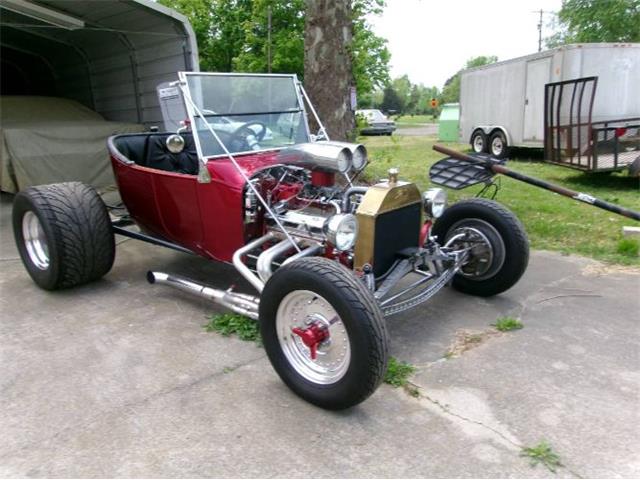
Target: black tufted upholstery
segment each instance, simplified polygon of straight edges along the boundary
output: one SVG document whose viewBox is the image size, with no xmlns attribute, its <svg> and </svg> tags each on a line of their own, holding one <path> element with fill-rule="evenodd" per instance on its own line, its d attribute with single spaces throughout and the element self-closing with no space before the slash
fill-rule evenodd
<svg viewBox="0 0 640 480">
<path fill-rule="evenodd" d="M 146 155 L 146 167 L 174 172 L 195 175 L 198 173 L 198 159 L 194 141 L 192 136 L 183 136 L 185 143 L 184 151 L 175 154 L 168 151 L 166 144 L 167 135 L 150 135 L 148 141 Z"/>
<path fill-rule="evenodd" d="M 175 154 L 169 152 L 166 146 L 166 140 L 170 133 L 146 134 L 124 135 L 115 139 L 114 143 L 119 152 L 132 161 L 141 166 L 172 172 L 196 175 L 199 169 L 197 153 L 192 135 L 188 133 L 182 134 L 185 141 L 185 147 L 182 152 Z"/>
<path fill-rule="evenodd" d="M 119 136 L 114 139 L 114 145 L 120 153 L 128 159 L 139 165 L 146 166 L 146 159 L 147 141 L 150 135 L 146 134 L 133 134 L 131 135 L 123 135 Z"/>
</svg>

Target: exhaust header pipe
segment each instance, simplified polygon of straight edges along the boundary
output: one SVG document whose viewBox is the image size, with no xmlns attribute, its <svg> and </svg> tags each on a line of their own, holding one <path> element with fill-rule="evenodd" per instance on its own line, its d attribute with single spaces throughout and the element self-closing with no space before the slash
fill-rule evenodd
<svg viewBox="0 0 640 480">
<path fill-rule="evenodd" d="M 204 298 L 240 314 L 256 320 L 258 319 L 258 314 L 259 298 L 246 294 L 232 292 L 231 290 L 222 290 L 209 287 L 199 284 L 189 279 L 175 275 L 170 275 L 166 273 L 149 271 L 147 274 L 147 281 L 151 284 L 163 284 L 199 297 Z"/>
</svg>

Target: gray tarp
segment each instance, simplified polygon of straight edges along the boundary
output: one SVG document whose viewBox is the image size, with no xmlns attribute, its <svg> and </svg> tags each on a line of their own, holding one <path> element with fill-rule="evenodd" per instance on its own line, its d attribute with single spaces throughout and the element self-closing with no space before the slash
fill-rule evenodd
<svg viewBox="0 0 640 480">
<path fill-rule="evenodd" d="M 110 135 L 143 131 L 143 125 L 106 121 L 98 114 L 74 101 L 62 98 L 5 96 L 1 97 L 0 148 L 0 190 L 12 193 L 33 185 L 66 181 L 81 181 L 99 188 L 113 185 L 114 181 L 105 142 Z"/>
</svg>

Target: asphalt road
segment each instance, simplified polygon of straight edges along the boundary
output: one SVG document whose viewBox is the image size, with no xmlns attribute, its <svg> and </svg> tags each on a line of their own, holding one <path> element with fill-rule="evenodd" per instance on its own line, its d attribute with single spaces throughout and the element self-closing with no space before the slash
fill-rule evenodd
<svg viewBox="0 0 640 480">
<path fill-rule="evenodd" d="M 343 412 L 326 412 L 301 401 L 287 389 L 272 370 L 263 350 L 253 344 L 203 331 L 202 324 L 218 308 L 165 287 L 147 285 L 144 275 L 151 268 L 198 278 L 221 288 L 240 281 L 234 269 L 119 237 L 116 265 L 103 280 L 74 290 L 51 293 L 37 289 L 21 265 L 12 241 L 9 199 L 3 195 L 0 207 L 0 360 L 2 364 L 0 410 L 0 477 L 576 477 L 640 477 L 640 333 L 638 325 L 640 274 L 604 267 L 594 261 L 535 251 L 524 279 L 511 291 L 492 299 L 472 298 L 447 289 L 422 308 L 388 320 L 392 355 L 419 367 L 413 381 L 420 389 L 420 399 L 385 384 L 362 405 Z M 522 446 L 531 446 L 545 439 L 564 464 L 555 474 L 519 455 Z M 490 334 L 490 324 L 504 314 L 521 318 L 524 329 L 502 334 Z M 448 360 L 443 357 L 446 351 L 473 347 Z"/>
<path fill-rule="evenodd" d="M 438 124 L 415 124 L 415 126 L 399 128 L 394 132 L 394 135 L 409 136 L 430 136 L 438 134 Z"/>
</svg>

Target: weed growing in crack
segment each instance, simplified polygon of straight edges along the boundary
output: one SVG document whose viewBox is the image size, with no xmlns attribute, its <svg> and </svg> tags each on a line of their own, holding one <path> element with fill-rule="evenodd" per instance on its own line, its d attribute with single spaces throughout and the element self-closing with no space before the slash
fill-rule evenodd
<svg viewBox="0 0 640 480">
<path fill-rule="evenodd" d="M 394 357 L 390 357 L 387 370 L 384 378 L 384 382 L 393 386 L 394 387 L 404 387 L 409 383 L 408 378 L 416 371 L 415 367 L 405 362 L 400 362 Z"/>
<path fill-rule="evenodd" d="M 224 336 L 229 336 L 233 334 L 237 335 L 241 340 L 248 341 L 254 341 L 256 344 L 261 345 L 261 339 L 259 331 L 258 322 L 238 314 L 226 313 L 222 314 L 218 314 L 208 317 L 209 322 L 202 327 L 208 332 L 216 332 Z"/>
<path fill-rule="evenodd" d="M 406 362 L 402 362 L 393 357 L 390 356 L 387 370 L 384 378 L 384 382 L 391 385 L 395 388 L 401 387 L 409 395 L 415 398 L 420 398 L 420 391 L 418 386 L 409 381 L 409 377 L 416 371 L 416 367 Z"/>
<path fill-rule="evenodd" d="M 410 382 L 407 382 L 407 383 L 404 387 L 405 392 L 411 396 L 415 398 L 420 398 L 421 396 L 420 392 L 419 387 Z"/>
<path fill-rule="evenodd" d="M 557 467 L 563 467 L 559 455 L 553 451 L 552 447 L 545 441 L 541 441 L 536 445 L 532 447 L 522 447 L 520 455 L 526 457 L 530 457 L 530 465 L 533 467 L 540 463 L 547 467 L 551 472 L 556 473 Z"/>
<path fill-rule="evenodd" d="M 497 319 L 495 324 L 492 324 L 496 329 L 502 332 L 510 331 L 524 328 L 524 324 L 517 319 L 512 317 L 504 316 L 506 317 L 501 317 Z"/>
</svg>

